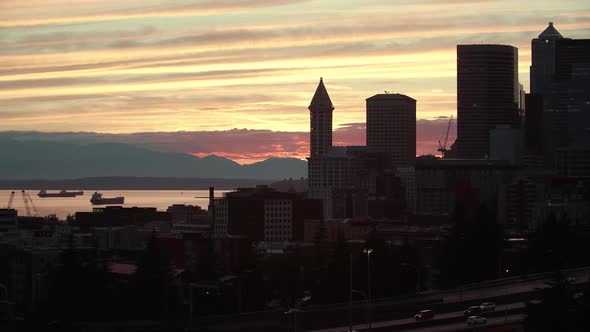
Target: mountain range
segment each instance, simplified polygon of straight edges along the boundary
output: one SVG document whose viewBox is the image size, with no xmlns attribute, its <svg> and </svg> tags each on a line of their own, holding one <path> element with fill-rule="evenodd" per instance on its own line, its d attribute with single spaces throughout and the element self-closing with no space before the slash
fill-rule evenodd
<svg viewBox="0 0 590 332">
<path fill-rule="evenodd" d="M 39 140 L 17 140 L 0 136 L 0 150 L 2 154 L 0 161 L 0 179 L 8 180 L 41 179 L 51 180 L 60 179 L 72 179 L 88 177 L 152 177 L 242 179 L 277 180 L 288 178 L 307 177 L 307 162 L 294 158 L 273 158 L 247 165 L 241 165 L 229 159 L 211 155 L 201 158 L 185 153 L 157 151 L 121 143 L 79 143 Z"/>
</svg>

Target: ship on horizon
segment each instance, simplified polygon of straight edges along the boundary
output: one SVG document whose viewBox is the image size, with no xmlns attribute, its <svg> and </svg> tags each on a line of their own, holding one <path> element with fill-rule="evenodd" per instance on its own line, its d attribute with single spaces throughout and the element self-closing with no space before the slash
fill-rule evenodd
<svg viewBox="0 0 590 332">
<path fill-rule="evenodd" d="M 45 189 L 41 189 L 37 195 L 42 198 L 51 197 L 74 197 L 79 196 L 84 194 L 84 192 L 82 191 L 70 191 L 62 190 L 56 193 L 50 193 L 45 190 Z"/>
<path fill-rule="evenodd" d="M 124 204 L 124 197 L 121 196 L 117 197 L 107 198 L 103 198 L 101 193 L 95 192 L 92 196 L 90 200 L 90 202 L 94 205 L 116 204 Z"/>
</svg>

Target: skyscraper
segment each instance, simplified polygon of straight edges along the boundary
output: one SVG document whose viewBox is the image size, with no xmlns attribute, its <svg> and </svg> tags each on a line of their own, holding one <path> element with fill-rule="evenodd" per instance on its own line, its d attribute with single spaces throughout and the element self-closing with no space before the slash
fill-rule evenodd
<svg viewBox="0 0 590 332">
<path fill-rule="evenodd" d="M 532 64 L 530 68 L 530 89 L 533 94 L 543 95 L 547 90 L 549 85 L 555 76 L 556 54 L 555 50 L 557 40 L 563 38 L 561 34 L 557 31 L 553 25 L 553 22 L 549 22 L 548 26 L 537 38 L 532 40 Z"/>
<path fill-rule="evenodd" d="M 530 70 L 531 92 L 541 97 L 543 101 L 543 149 L 545 166 L 549 168 L 555 168 L 556 164 L 555 152 L 559 149 L 567 149 L 573 147 L 577 149 L 590 139 L 590 39 L 576 39 L 564 38 L 555 28 L 550 21 L 548 27 L 536 38 L 532 40 L 532 64 Z"/>
<path fill-rule="evenodd" d="M 327 153 L 329 148 L 332 146 L 332 113 L 334 108 L 321 77 L 314 95 L 308 108 L 310 111 L 310 156 L 313 157 L 319 156 Z"/>
<path fill-rule="evenodd" d="M 507 125 L 514 128 L 519 127 L 520 123 L 518 106 L 520 98 L 518 78 L 518 49 L 512 46 L 479 44 L 481 45 L 457 45 L 457 156 L 461 158 L 476 159 L 489 157 L 489 145 L 490 131 L 498 126 Z"/>
<path fill-rule="evenodd" d="M 366 140 L 369 151 L 374 152 L 379 152 L 387 154 L 394 166 L 399 166 L 413 164 L 416 154 L 416 100 L 401 94 L 378 94 L 366 99 Z"/>
</svg>

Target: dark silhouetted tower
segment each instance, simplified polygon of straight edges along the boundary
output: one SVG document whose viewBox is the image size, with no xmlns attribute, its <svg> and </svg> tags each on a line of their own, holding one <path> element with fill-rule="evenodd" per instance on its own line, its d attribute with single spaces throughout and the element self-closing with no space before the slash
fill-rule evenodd
<svg viewBox="0 0 590 332">
<path fill-rule="evenodd" d="M 518 105 L 520 97 L 518 78 L 518 51 L 516 47 L 505 45 L 457 45 L 457 157 L 462 158 L 474 159 L 485 158 L 490 155 L 490 131 L 498 126 L 505 125 L 516 128 L 520 126 Z"/>
<path fill-rule="evenodd" d="M 553 80 L 555 76 L 556 64 L 556 41 L 563 38 L 561 34 L 553 27 L 553 22 L 549 22 L 548 27 L 540 34 L 538 38 L 532 40 L 531 46 L 532 52 L 532 63 L 530 69 L 530 85 L 531 93 L 539 95 L 543 95 L 547 90 L 549 85 Z"/>
<path fill-rule="evenodd" d="M 329 148 L 332 146 L 332 113 L 334 108 L 321 77 L 320 81 L 314 95 L 308 108 L 310 111 L 310 157 L 316 157 L 327 153 Z"/>
<path fill-rule="evenodd" d="M 366 99 L 366 136 L 367 146 L 370 151 L 386 153 L 389 157 L 394 166 L 408 165 L 413 163 L 416 155 L 416 100 L 401 94 L 379 94 Z"/>
<path fill-rule="evenodd" d="M 590 141 L 590 90 L 590 39 L 576 39 L 564 38 L 555 28 L 550 21 L 548 27 L 536 38 L 532 40 L 532 63 L 530 69 L 531 93 L 538 95 L 542 98 L 543 126 L 543 149 L 545 166 L 552 169 L 556 166 L 556 151 L 562 149 L 568 149 L 585 145 Z"/>
</svg>

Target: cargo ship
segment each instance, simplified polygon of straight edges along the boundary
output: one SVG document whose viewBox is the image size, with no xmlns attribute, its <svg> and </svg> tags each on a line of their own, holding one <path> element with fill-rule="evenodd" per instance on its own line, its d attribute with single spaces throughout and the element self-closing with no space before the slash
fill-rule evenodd
<svg viewBox="0 0 590 332">
<path fill-rule="evenodd" d="M 120 197 L 104 198 L 103 198 L 101 193 L 95 192 L 92 196 L 90 200 L 90 202 L 94 205 L 116 204 L 124 204 L 124 197 L 118 196 Z"/>
<path fill-rule="evenodd" d="M 78 196 L 83 195 L 84 191 L 70 191 L 62 190 L 56 193 L 48 193 L 45 189 L 41 189 L 37 195 L 42 198 L 49 197 L 74 197 Z"/>
</svg>

